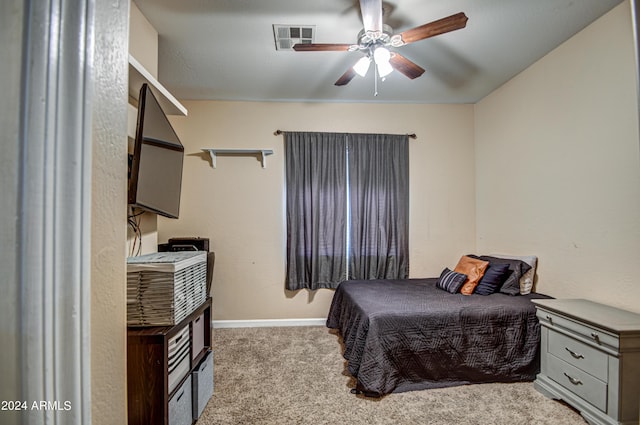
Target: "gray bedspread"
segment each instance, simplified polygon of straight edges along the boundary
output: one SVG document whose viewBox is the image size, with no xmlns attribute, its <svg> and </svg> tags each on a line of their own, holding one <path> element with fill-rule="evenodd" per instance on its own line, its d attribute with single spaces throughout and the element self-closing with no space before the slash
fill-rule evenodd
<svg viewBox="0 0 640 425">
<path fill-rule="evenodd" d="M 539 369 L 540 326 L 531 299 L 549 297 L 535 293 L 524 296 L 511 296 L 497 293 L 489 296 L 452 294 L 435 287 L 436 278 L 427 279 L 349 281 L 340 284 L 334 295 L 327 321 L 327 327 L 339 330 L 344 342 L 344 356 L 348 363 L 348 371 L 357 381 L 357 389 L 371 395 L 378 396 L 395 392 L 487 382 L 512 382 L 533 380 Z"/>
</svg>

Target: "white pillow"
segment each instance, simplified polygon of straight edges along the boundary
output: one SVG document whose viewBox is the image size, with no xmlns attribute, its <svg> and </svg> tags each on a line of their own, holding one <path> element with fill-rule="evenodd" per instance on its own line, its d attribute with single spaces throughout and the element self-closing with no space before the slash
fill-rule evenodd
<svg viewBox="0 0 640 425">
<path fill-rule="evenodd" d="M 531 293 L 535 275 L 537 263 L 537 256 L 519 256 L 500 254 L 491 254 L 491 256 L 498 258 L 519 260 L 524 262 L 531 266 L 531 269 L 524 274 L 520 279 L 520 294 L 525 295 Z"/>
</svg>

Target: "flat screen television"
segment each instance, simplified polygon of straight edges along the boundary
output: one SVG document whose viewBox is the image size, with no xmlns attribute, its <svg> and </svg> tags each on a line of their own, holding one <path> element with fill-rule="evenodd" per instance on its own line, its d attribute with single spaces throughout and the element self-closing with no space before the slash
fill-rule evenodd
<svg viewBox="0 0 640 425">
<path fill-rule="evenodd" d="M 128 195 L 128 203 L 132 206 L 171 218 L 178 218 L 179 212 L 184 152 L 184 148 L 169 121 L 148 85 L 144 83 L 141 88 L 138 103 L 137 125 L 133 151 L 130 168 Z"/>
</svg>

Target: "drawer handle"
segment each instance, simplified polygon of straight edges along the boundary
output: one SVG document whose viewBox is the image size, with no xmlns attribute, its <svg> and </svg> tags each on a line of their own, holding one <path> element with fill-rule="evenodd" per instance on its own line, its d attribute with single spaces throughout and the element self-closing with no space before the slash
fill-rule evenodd
<svg viewBox="0 0 640 425">
<path fill-rule="evenodd" d="M 593 332 L 590 334 L 593 339 L 597 342 L 600 343 L 599 336 L 597 333 Z"/>
<path fill-rule="evenodd" d="M 581 385 L 584 383 L 578 379 L 572 377 L 565 372 L 564 373 L 564 374 L 572 384 L 577 385 Z"/>
<path fill-rule="evenodd" d="M 574 357 L 576 359 L 584 359 L 584 356 L 581 354 L 579 354 L 571 350 L 567 347 L 565 347 L 565 350 L 569 352 L 573 358 Z"/>
<path fill-rule="evenodd" d="M 553 325 L 553 321 L 551 316 L 547 315 L 546 318 L 549 322 L 549 323 Z"/>
<path fill-rule="evenodd" d="M 184 394 L 185 390 L 183 389 L 181 393 L 177 396 L 176 401 L 176 402 L 180 400 Z"/>
</svg>

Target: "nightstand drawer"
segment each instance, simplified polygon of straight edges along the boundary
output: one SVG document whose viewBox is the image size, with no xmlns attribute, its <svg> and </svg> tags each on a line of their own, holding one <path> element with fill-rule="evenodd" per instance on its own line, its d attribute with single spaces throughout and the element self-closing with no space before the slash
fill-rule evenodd
<svg viewBox="0 0 640 425">
<path fill-rule="evenodd" d="M 601 329 L 593 327 L 581 322 L 576 321 L 550 311 L 545 311 L 538 309 L 537 315 L 543 325 L 547 326 L 552 329 L 557 328 L 570 333 L 575 334 L 577 338 L 584 338 L 584 341 L 599 346 L 604 345 L 616 351 L 619 347 L 619 339 L 615 336 L 605 332 Z"/>
<path fill-rule="evenodd" d="M 551 330 L 548 339 L 548 352 L 589 374 L 605 382 L 608 382 L 608 355 L 601 351 L 577 340 Z"/>
<path fill-rule="evenodd" d="M 603 412 L 607 412 L 607 384 L 588 374 L 560 359 L 552 355 L 548 355 L 547 361 L 548 371 L 548 376 L 562 386 L 591 404 Z"/>
</svg>

